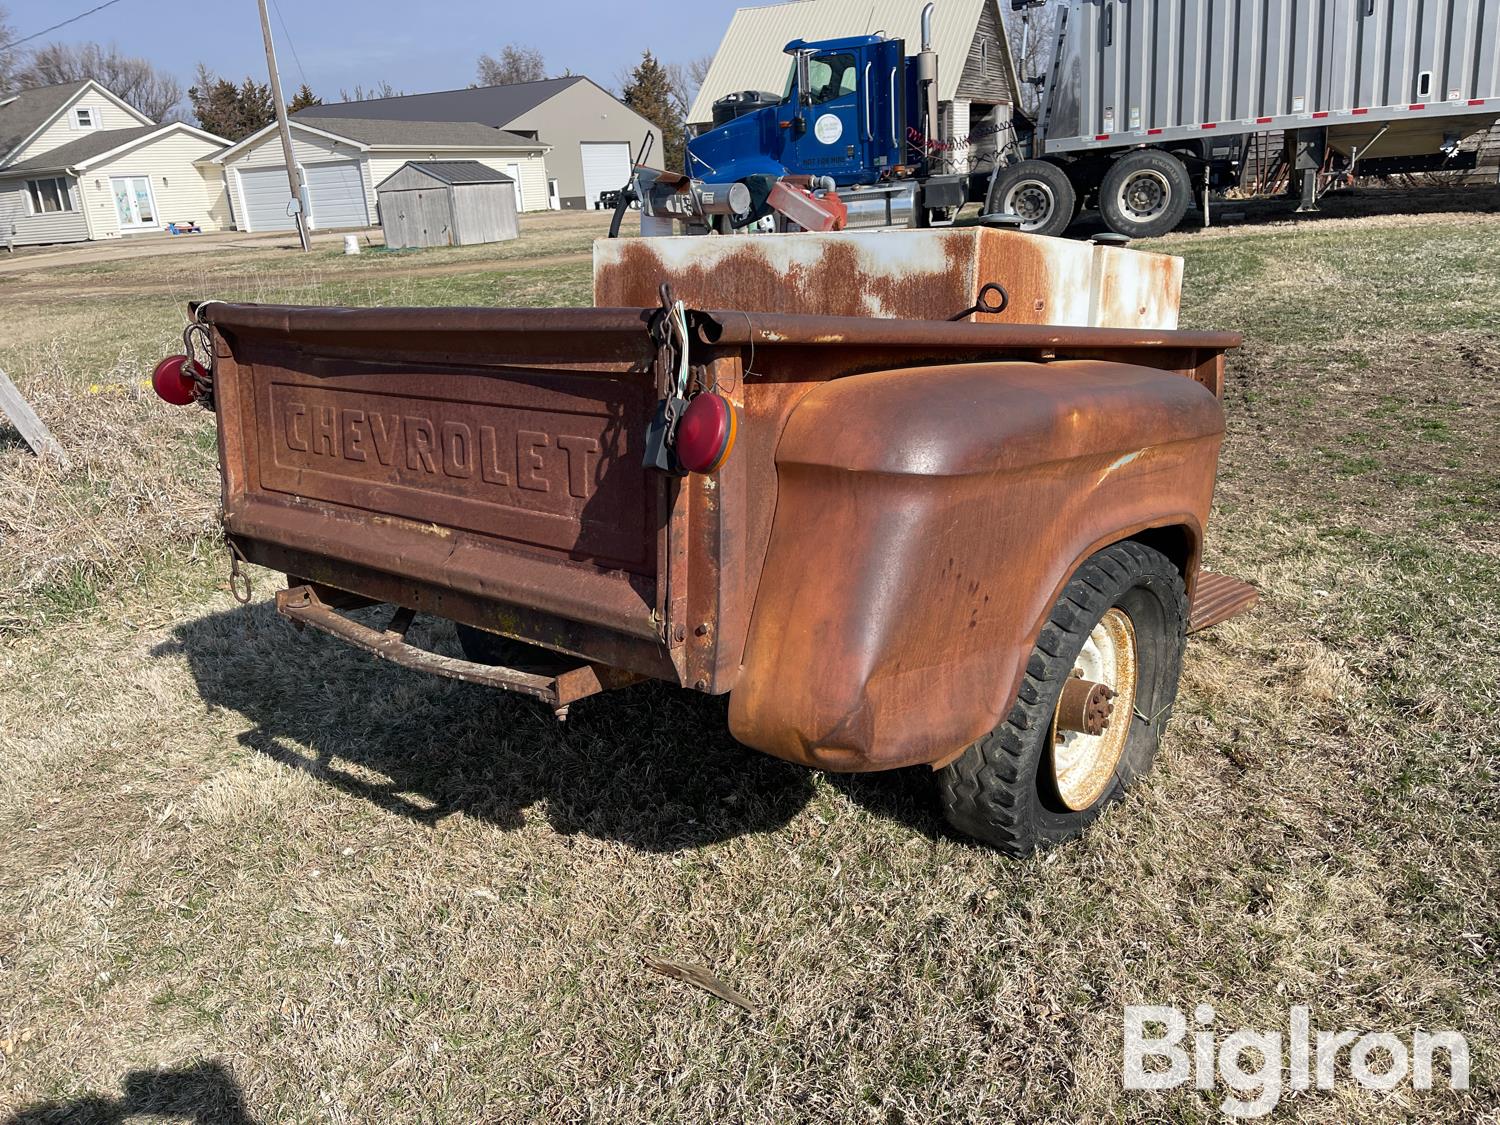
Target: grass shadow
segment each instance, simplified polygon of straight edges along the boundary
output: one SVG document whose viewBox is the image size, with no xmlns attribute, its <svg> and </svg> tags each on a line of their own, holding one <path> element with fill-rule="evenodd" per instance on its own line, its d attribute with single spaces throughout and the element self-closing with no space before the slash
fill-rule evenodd
<svg viewBox="0 0 1500 1125">
<path fill-rule="evenodd" d="M 430 825 L 458 811 L 510 829 L 522 826 L 528 810 L 538 805 L 557 832 L 579 833 L 656 853 L 705 846 L 743 834 L 773 830 L 786 824 L 812 797 L 814 781 L 809 771 L 748 750 L 730 738 L 724 700 L 651 682 L 575 703 L 565 726 L 535 701 L 395 667 L 310 630 L 298 635 L 267 603 L 183 622 L 152 655 L 184 657 L 205 704 L 242 715 L 252 726 L 237 737 L 241 744 L 396 814 Z M 451 625 L 420 618 L 412 636 L 429 627 L 434 648 L 457 655 Z"/>
<path fill-rule="evenodd" d="M 4 1120 L 4 1125 L 121 1125 L 139 1115 L 150 1115 L 155 1119 L 192 1122 L 198 1125 L 256 1125 L 246 1109 L 242 1091 L 228 1069 L 216 1062 L 201 1062 L 174 1071 L 141 1070 L 129 1072 L 122 1081 L 123 1094 L 119 1097 L 93 1095 L 62 1101 L 39 1103 L 22 1109 Z"/>
</svg>

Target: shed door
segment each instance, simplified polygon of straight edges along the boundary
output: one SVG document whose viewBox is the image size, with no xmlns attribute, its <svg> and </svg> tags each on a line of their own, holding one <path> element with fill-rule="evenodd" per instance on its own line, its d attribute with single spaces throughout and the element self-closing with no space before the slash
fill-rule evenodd
<svg viewBox="0 0 1500 1125">
<path fill-rule="evenodd" d="M 598 206 L 600 192 L 620 190 L 630 180 L 632 169 L 630 142 L 580 142 L 584 183 L 585 206 L 591 209 Z"/>
</svg>

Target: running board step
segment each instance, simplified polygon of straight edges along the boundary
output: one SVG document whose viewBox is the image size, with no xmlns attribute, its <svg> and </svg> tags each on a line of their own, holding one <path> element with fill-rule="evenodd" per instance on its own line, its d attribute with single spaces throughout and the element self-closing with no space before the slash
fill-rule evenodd
<svg viewBox="0 0 1500 1125">
<path fill-rule="evenodd" d="M 1259 591 L 1248 583 L 1232 577 L 1207 571 L 1200 571 L 1190 611 L 1188 633 L 1195 633 L 1204 630 L 1249 610 L 1259 599 Z"/>
</svg>

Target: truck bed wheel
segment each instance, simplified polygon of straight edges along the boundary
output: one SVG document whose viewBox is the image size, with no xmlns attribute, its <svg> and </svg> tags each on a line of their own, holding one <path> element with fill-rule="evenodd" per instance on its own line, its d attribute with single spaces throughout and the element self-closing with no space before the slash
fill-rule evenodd
<svg viewBox="0 0 1500 1125">
<path fill-rule="evenodd" d="M 1185 214 L 1192 198 L 1192 183 L 1186 167 L 1175 155 L 1155 149 L 1144 149 L 1130 152 L 1113 163 L 1102 181 L 1099 197 L 1100 210 L 1108 226 L 1116 232 L 1132 238 L 1156 237 L 1175 229 Z"/>
<path fill-rule="evenodd" d="M 1064 588 L 1030 657 L 1018 698 L 1008 718 L 938 773 L 939 791 L 948 821 L 957 829 L 1016 857 L 1077 837 L 1150 766 L 1176 694 L 1184 647 L 1188 605 L 1183 582 L 1174 564 L 1161 553 L 1134 541 L 1106 547 L 1086 561 Z"/>
<path fill-rule="evenodd" d="M 987 212 L 1000 212 L 1019 215 L 1023 220 L 1020 228 L 1023 232 L 1044 235 L 1060 235 L 1071 225 L 1076 213 L 1076 192 L 1066 173 L 1058 166 L 1042 160 L 1028 159 L 1006 167 L 996 175 L 986 207 Z"/>
</svg>

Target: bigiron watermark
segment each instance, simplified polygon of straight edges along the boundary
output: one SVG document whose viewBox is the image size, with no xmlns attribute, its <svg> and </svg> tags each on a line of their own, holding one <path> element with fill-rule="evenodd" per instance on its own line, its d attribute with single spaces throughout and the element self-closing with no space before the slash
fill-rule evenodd
<svg viewBox="0 0 1500 1125">
<path fill-rule="evenodd" d="M 1125 1006 L 1124 1014 L 1123 1076 L 1126 1090 L 1167 1090 L 1189 1085 L 1208 1092 L 1222 1084 L 1232 1091 L 1219 1105 L 1231 1117 L 1252 1118 L 1268 1114 L 1288 1091 L 1331 1090 L 1343 1080 L 1374 1091 L 1391 1091 L 1405 1083 L 1415 1090 L 1432 1090 L 1436 1073 L 1451 1090 L 1469 1089 L 1469 1046 L 1458 1031 L 1415 1031 L 1405 1038 L 1394 1033 L 1312 1029 L 1308 1006 L 1293 1006 L 1285 1030 L 1216 1029 L 1214 1008 L 1200 1002 L 1189 1017 L 1174 1006 Z"/>
</svg>

